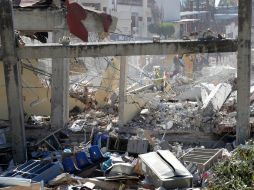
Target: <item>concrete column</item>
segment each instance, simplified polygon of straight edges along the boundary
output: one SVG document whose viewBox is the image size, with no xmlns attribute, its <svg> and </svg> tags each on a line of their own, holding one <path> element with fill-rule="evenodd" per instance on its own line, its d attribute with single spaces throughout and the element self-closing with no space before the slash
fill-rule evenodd
<svg viewBox="0 0 254 190">
<path fill-rule="evenodd" d="M 250 129 L 249 125 L 250 109 L 250 84 L 251 62 L 251 29 L 252 21 L 251 23 L 252 13 L 252 0 L 247 0 L 243 1 L 239 1 L 238 25 L 238 55 L 237 60 L 238 58 L 237 69 L 238 73 L 237 84 L 237 119 L 236 136 L 236 140 L 237 144 L 244 144 L 246 140 L 250 137 Z"/>
<path fill-rule="evenodd" d="M 26 161 L 27 156 L 26 147 L 26 143 L 24 125 L 24 118 L 23 107 L 21 73 L 21 66 L 19 61 L 17 57 L 16 42 L 15 38 L 13 22 L 13 18 L 12 1 L 10 0 L 0 0 L 0 26 L 1 40 L 1 44 L 3 51 L 4 72 L 5 76 L 6 93 L 7 97 L 8 105 L 9 118 L 11 126 L 12 146 L 13 158 L 15 163 L 22 163 Z"/>
<path fill-rule="evenodd" d="M 148 2 L 147 1 L 149 0 L 143 0 L 143 24 L 142 33 L 142 37 L 147 37 L 147 27 L 148 29 L 147 22 L 147 12 Z"/>
<path fill-rule="evenodd" d="M 51 89 L 52 87 L 51 104 L 51 125 L 53 129 L 57 129 L 65 127 L 68 121 L 69 117 L 69 104 L 68 100 L 69 94 L 69 59 L 65 58 L 59 58 L 57 59 L 52 59 L 52 79 L 51 77 L 52 82 Z M 59 42 L 59 39 L 63 37 L 64 35 L 63 28 L 62 31 L 60 31 L 53 33 L 53 41 L 55 42 Z"/>
<path fill-rule="evenodd" d="M 127 77 L 126 73 L 127 63 L 127 58 L 126 56 L 122 56 L 121 58 L 120 65 L 120 72 L 119 89 L 119 125 L 122 126 L 124 125 L 125 118 L 124 117 L 126 96 L 126 81 Z"/>
</svg>

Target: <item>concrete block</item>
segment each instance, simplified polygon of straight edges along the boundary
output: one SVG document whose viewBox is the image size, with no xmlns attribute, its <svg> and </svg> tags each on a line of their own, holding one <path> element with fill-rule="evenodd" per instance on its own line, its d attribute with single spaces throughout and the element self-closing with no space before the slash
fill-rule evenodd
<svg viewBox="0 0 254 190">
<path fill-rule="evenodd" d="M 221 83 L 217 85 L 215 89 L 214 88 L 206 99 L 203 104 L 202 111 L 203 111 L 203 115 L 210 116 L 212 116 L 215 112 L 219 111 L 226 100 L 230 94 L 232 90 L 232 86 L 229 84 L 225 83 Z"/>
<path fill-rule="evenodd" d="M 178 99 L 183 101 L 184 100 L 196 101 L 198 99 L 202 100 L 203 103 L 204 96 L 208 96 L 209 93 L 214 89 L 215 89 L 215 86 L 212 84 L 205 83 L 201 83 L 201 84 L 195 86 L 190 89 L 185 91 L 180 95 L 179 95 Z"/>
<path fill-rule="evenodd" d="M 143 108 L 148 101 L 153 99 L 156 95 L 156 93 L 146 93 L 145 95 L 142 93 L 138 94 L 127 94 L 126 99 L 125 105 L 124 118 L 124 124 L 126 124 L 133 119 L 136 115 L 140 113 L 142 106 Z"/>
<path fill-rule="evenodd" d="M 208 96 L 208 94 L 207 90 L 206 90 L 203 88 L 201 88 L 201 99 L 202 103 L 204 103 Z"/>
<path fill-rule="evenodd" d="M 198 86 L 196 86 L 184 92 L 180 95 L 179 95 L 178 99 L 183 101 L 184 100 L 196 101 L 196 99 L 200 99 L 201 95 L 201 91 L 202 87 Z"/>
<path fill-rule="evenodd" d="M 111 175 L 112 173 L 112 177 L 114 174 L 122 173 L 121 174 L 131 175 L 133 172 L 133 165 L 129 163 L 115 163 L 117 164 L 113 164 L 113 166 L 110 172 Z"/>
</svg>

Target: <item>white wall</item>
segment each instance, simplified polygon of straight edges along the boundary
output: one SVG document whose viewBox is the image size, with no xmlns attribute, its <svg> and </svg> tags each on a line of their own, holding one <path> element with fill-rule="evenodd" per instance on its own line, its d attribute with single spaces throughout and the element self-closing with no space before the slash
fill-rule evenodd
<svg viewBox="0 0 254 190">
<path fill-rule="evenodd" d="M 113 12 L 112 10 L 111 15 L 117 17 L 118 19 L 117 25 L 116 27 L 116 31 L 114 32 L 127 35 L 131 35 L 131 13 L 129 11 Z"/>
<path fill-rule="evenodd" d="M 159 9 L 162 11 L 163 15 L 163 22 L 170 21 L 175 21 L 180 20 L 180 0 L 156 0 L 157 5 L 158 3 Z"/>
<path fill-rule="evenodd" d="M 136 15 L 138 17 L 143 17 L 143 7 L 141 6 L 136 6 L 124 5 L 120 5 L 118 4 L 117 8 L 117 12 L 121 13 L 120 14 L 125 12 L 129 12 L 130 14 L 130 20 L 132 15 Z M 145 29 L 141 26 L 143 26 L 143 22 L 139 20 L 138 25 L 136 36 L 142 36 L 142 30 Z M 147 8 L 147 13 L 146 11 L 147 17 L 152 17 L 151 10 L 150 8 Z M 149 26 L 149 23 L 148 24 Z"/>
<path fill-rule="evenodd" d="M 118 4 L 117 7 L 117 12 L 115 12 L 114 8 L 114 4 L 112 0 L 77 0 L 84 3 L 100 3 L 100 4 L 102 10 L 104 6 L 105 7 L 107 8 L 107 13 L 117 17 L 118 18 L 117 29 L 115 32 L 118 33 L 129 35 L 131 34 L 131 16 L 136 15 L 138 21 L 138 17 L 143 17 L 143 7 L 141 6 L 124 5 Z M 138 23 L 138 26 L 136 36 L 141 36 L 142 33 L 144 29 L 142 20 L 141 22 L 140 20 Z M 147 17 L 152 17 L 151 9 L 149 8 L 147 8 L 147 13 L 146 11 Z M 149 22 L 148 25 L 150 24 Z"/>
<path fill-rule="evenodd" d="M 226 26 L 226 33 L 227 37 L 236 38 L 238 35 L 238 27 L 233 21 L 232 23 Z"/>
</svg>

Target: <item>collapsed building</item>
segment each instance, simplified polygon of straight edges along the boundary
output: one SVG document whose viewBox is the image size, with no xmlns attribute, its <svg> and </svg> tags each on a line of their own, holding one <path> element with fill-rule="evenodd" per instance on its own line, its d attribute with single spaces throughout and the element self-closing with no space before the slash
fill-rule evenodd
<svg viewBox="0 0 254 190">
<path fill-rule="evenodd" d="M 237 83 L 236 54 L 222 54 L 219 61 L 217 52 L 237 52 L 238 41 L 227 39 L 208 30 L 196 39 L 187 39 L 190 41 L 164 41 L 157 37 L 148 42 L 120 43 L 111 43 L 106 41 L 106 33 L 115 28 L 115 18 L 107 14 L 82 7 L 78 3 L 56 4 L 52 2 L 38 1 L 26 4 L 24 0 L 20 4 L 14 1 L 14 5 L 19 7 L 14 14 L 24 17 L 23 13 L 35 14 L 30 8 L 40 8 L 45 6 L 57 11 L 64 5 L 67 9 L 67 23 L 72 36 L 62 36 L 52 45 L 43 45 L 38 34 L 23 32 L 17 33 L 14 51 L 20 59 L 21 74 L 19 80 L 19 85 L 10 86 L 8 74 L 6 67 L 6 58 L 0 71 L 5 78 L 0 79 L 2 83 L 0 91 L 2 95 L 0 114 L 1 119 L 11 121 L 1 123 L 1 170 L 0 185 L 13 189 L 37 189 L 42 188 L 65 189 L 170 189 L 200 187 L 208 187 L 207 180 L 212 168 L 220 159 L 231 158 L 231 151 L 238 145 L 234 138 L 238 128 L 236 121 L 239 85 Z M 76 22 L 73 10 L 90 18 L 85 29 L 92 30 L 96 29 L 104 31 L 97 35 L 79 32 L 74 24 Z M 251 114 L 247 126 L 252 129 L 253 88 L 248 91 L 248 110 Z M 7 89 L 20 87 L 22 85 L 22 93 L 16 93 L 23 98 L 10 99 L 11 95 Z M 76 45 L 77 37 L 86 42 L 91 37 L 106 42 Z M 16 121 L 14 117 L 20 116 L 24 117 L 25 124 Z M 16 132 L 13 126 L 15 121 L 17 130 L 24 125 L 24 130 Z M 24 104 L 24 109 L 15 104 L 11 102 Z M 15 107 L 23 111 L 12 112 Z M 2 33 L 2 43 L 7 44 Z M 6 8 L 8 0 L 1 4 Z M 30 48 L 30 53 L 26 53 L 26 48 Z M 94 22 L 97 26 L 88 26 Z M 157 56 L 162 54 L 170 54 L 166 56 Z M 6 19 L 3 13 L 1 20 Z M 70 63 L 70 73 L 67 67 Z M 23 133 L 27 136 L 18 136 Z M 4 25 L 9 22 L 2 21 Z M 48 52 L 51 56 L 45 56 Z"/>
</svg>

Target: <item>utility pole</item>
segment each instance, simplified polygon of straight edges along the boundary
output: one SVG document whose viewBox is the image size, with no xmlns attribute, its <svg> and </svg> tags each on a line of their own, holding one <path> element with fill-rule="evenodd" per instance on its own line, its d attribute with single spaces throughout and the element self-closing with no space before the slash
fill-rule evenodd
<svg viewBox="0 0 254 190">
<path fill-rule="evenodd" d="M 252 0 L 247 0 L 243 1 L 239 1 L 238 22 L 238 43 L 237 72 L 238 70 L 237 77 L 237 117 L 236 136 L 236 140 L 237 144 L 244 144 L 246 140 L 250 137 L 250 128 L 249 124 L 250 112 L 250 89 L 251 55 L 251 37 L 252 15 Z"/>
<path fill-rule="evenodd" d="M 1 44 L 3 51 L 4 72 L 5 76 L 6 93 L 7 97 L 9 117 L 10 122 L 11 126 L 12 146 L 13 158 L 15 163 L 21 163 L 25 162 L 27 157 L 26 146 L 25 132 L 24 125 L 23 100 L 22 96 L 21 67 L 20 62 L 17 57 L 17 54 L 15 34 L 13 22 L 13 15 L 12 0 L 0 0 L 0 24 Z"/>
</svg>

